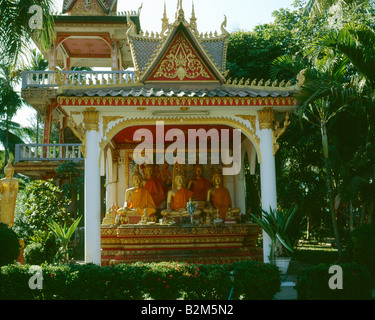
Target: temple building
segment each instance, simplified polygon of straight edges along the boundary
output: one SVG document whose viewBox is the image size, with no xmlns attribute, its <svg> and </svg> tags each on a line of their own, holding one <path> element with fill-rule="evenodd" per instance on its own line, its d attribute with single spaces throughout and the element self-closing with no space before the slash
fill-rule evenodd
<svg viewBox="0 0 375 320">
<path fill-rule="evenodd" d="M 34 178 L 48 178 L 61 161 L 76 161 L 83 164 L 85 179 L 85 213 L 84 217 L 85 239 L 85 261 L 104 265 L 128 262 L 169 260 L 208 263 L 220 263 L 246 259 L 268 260 L 269 242 L 267 235 L 263 235 L 263 250 L 254 245 L 261 231 L 257 225 L 240 220 L 246 212 L 244 170 L 245 159 L 248 159 L 251 174 L 255 174 L 255 165 L 260 164 L 261 198 L 263 210 L 277 207 L 275 159 L 279 146 L 277 142 L 289 124 L 289 116 L 296 108 L 296 101 L 293 97 L 303 82 L 303 73 L 299 75 L 297 83 L 250 79 L 229 79 L 226 67 L 226 54 L 229 38 L 224 18 L 220 32 L 199 32 L 194 7 L 190 18 L 185 17 L 182 0 L 178 0 L 176 15 L 170 20 L 164 10 L 160 30 L 143 31 L 140 22 L 141 8 L 135 12 L 117 12 L 117 0 L 64 0 L 62 14 L 54 17 L 55 38 L 48 52 L 42 52 L 49 62 L 49 71 L 28 71 L 23 74 L 22 97 L 45 117 L 43 145 L 18 145 L 14 170 Z M 59 127 L 60 144 L 51 144 L 51 126 L 53 122 Z M 146 148 L 137 155 L 143 158 L 142 164 L 134 157 L 141 144 L 151 146 L 151 154 Z M 231 163 L 237 154 L 241 164 L 229 175 Z M 206 139 L 207 150 L 200 149 L 200 142 Z M 224 145 L 229 149 L 228 157 L 223 156 Z M 93 68 L 81 71 L 79 67 Z M 190 139 L 192 133 L 197 135 Z"/>
</svg>

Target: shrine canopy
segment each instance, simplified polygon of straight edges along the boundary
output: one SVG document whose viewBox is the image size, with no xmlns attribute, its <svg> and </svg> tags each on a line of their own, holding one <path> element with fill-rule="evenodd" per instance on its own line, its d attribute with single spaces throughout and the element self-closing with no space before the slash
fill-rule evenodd
<svg viewBox="0 0 375 320">
<path fill-rule="evenodd" d="M 71 107 L 95 107 L 99 111 L 108 111 L 108 106 L 116 106 L 119 112 L 124 105 L 127 112 L 138 112 L 140 107 L 159 107 L 178 106 L 183 107 L 206 106 L 253 106 L 252 111 L 257 111 L 269 106 L 278 108 L 278 112 L 292 112 L 296 106 L 293 96 L 299 90 L 300 82 L 293 85 L 291 81 L 273 81 L 265 79 L 227 79 L 229 71 L 226 69 L 229 34 L 226 29 L 226 17 L 221 26 L 221 32 L 199 33 L 194 8 L 189 23 L 186 18 L 180 1 L 175 20 L 170 24 L 165 9 L 160 32 L 142 32 L 132 20 L 128 18 L 127 44 L 130 49 L 134 67 L 135 76 L 131 81 L 120 78 L 118 73 L 104 85 L 96 86 L 88 79 L 81 79 L 85 82 L 68 85 L 63 87 L 63 93 L 59 98 L 59 105 L 68 113 L 72 111 Z"/>
</svg>

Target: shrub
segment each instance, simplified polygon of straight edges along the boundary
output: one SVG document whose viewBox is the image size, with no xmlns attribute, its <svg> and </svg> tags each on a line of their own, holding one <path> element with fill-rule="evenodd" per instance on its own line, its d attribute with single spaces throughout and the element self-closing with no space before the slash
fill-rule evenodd
<svg viewBox="0 0 375 320">
<path fill-rule="evenodd" d="M 182 286 L 183 284 L 184 298 L 186 300 L 227 300 L 230 294 L 233 284 L 230 278 L 230 268 L 228 264 L 220 265 L 217 264 L 205 265 L 185 264 L 184 268 L 183 279 Z"/>
<path fill-rule="evenodd" d="M 333 275 L 328 273 L 330 266 L 329 264 L 322 264 L 300 271 L 297 277 L 296 289 L 298 294 L 298 299 L 303 300 L 347 300 L 370 299 L 372 294 L 373 283 L 371 275 L 366 266 L 364 266 L 352 263 L 341 264 L 343 272 L 343 290 L 339 289 L 333 290 L 329 288 L 329 280 Z"/>
<path fill-rule="evenodd" d="M 182 269 L 182 264 L 173 262 L 162 262 L 158 263 L 139 263 L 133 266 L 141 269 L 142 291 L 147 294 L 153 299 L 158 300 L 176 300 L 182 296 L 182 283 L 181 283 L 183 274 Z"/>
<path fill-rule="evenodd" d="M 27 199 L 25 206 L 25 215 L 27 218 L 28 223 L 32 231 L 41 230 L 47 231 L 50 220 L 51 219 L 62 225 L 66 222 L 69 227 L 73 220 L 67 209 L 71 201 L 65 197 L 61 189 L 54 185 L 51 180 L 47 181 L 36 180 L 27 185 L 24 192 Z"/>
<path fill-rule="evenodd" d="M 31 290 L 28 285 L 29 280 L 32 275 L 28 273 L 29 271 L 29 266 L 25 265 L 14 264 L 12 265 L 4 266 L 1 268 L 0 279 L 0 300 L 31 300 L 35 299 L 35 291 Z"/>
<path fill-rule="evenodd" d="M 44 263 L 52 263 L 57 251 L 57 245 L 54 239 L 50 235 L 45 232 L 35 232 L 33 237 L 31 238 L 32 242 L 27 245 L 24 250 L 24 260 L 26 264 L 35 265 L 40 265 Z"/>
<path fill-rule="evenodd" d="M 0 223 L 0 266 L 8 265 L 14 262 L 18 258 L 20 251 L 21 246 L 19 242 L 17 235 L 9 226 L 3 223 Z"/>
<path fill-rule="evenodd" d="M 27 284 L 32 274 L 29 274 L 30 265 L 10 265 L 2 268 L 0 275 L 0 299 L 41 300 L 141 300 L 147 297 L 157 300 L 175 300 L 183 297 L 188 300 L 196 299 L 205 300 L 227 300 L 233 286 L 230 276 L 231 270 L 235 270 L 235 276 L 234 285 L 235 291 L 233 295 L 233 299 L 272 299 L 276 289 L 280 284 L 275 279 L 259 281 L 255 281 L 254 279 L 265 279 L 277 273 L 274 266 L 260 264 L 248 262 L 222 265 L 200 265 L 166 262 L 164 263 L 140 263 L 103 267 L 92 264 L 80 265 L 76 264 L 53 266 L 45 264 L 41 265 L 43 273 L 43 290 L 31 290 Z M 252 281 L 245 279 L 249 274 L 255 274 Z"/>
<path fill-rule="evenodd" d="M 232 269 L 234 273 L 234 286 L 233 299 L 256 300 L 272 300 L 274 296 L 280 289 L 280 281 L 279 270 L 275 265 L 252 261 L 245 261 L 232 264 Z"/>
<path fill-rule="evenodd" d="M 347 248 L 348 252 L 349 259 L 353 262 L 360 264 L 366 265 L 370 272 L 375 276 L 375 223 L 370 225 L 365 225 L 361 226 L 352 232 L 350 238 Z"/>
</svg>

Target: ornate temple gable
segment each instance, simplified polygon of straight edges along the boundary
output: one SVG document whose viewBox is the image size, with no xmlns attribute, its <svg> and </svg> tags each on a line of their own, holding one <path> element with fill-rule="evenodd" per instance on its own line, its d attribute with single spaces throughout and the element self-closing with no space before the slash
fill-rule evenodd
<svg viewBox="0 0 375 320">
<path fill-rule="evenodd" d="M 182 8 L 182 1 L 178 0 L 178 9 L 175 22 L 170 25 L 166 13 L 165 8 L 162 23 L 161 33 L 150 32 L 136 34 L 134 24 L 129 29 L 128 33 L 129 45 L 131 49 L 137 74 L 141 82 L 173 82 L 177 83 L 186 82 L 198 82 L 196 83 L 208 82 L 225 83 L 223 73 L 225 69 L 226 57 L 226 52 L 229 34 L 224 28 L 226 21 L 222 24 L 222 34 L 219 36 L 217 32 L 203 35 L 198 33 L 194 7 L 193 8 L 190 23 L 185 20 L 184 12 Z"/>
<path fill-rule="evenodd" d="M 67 13 L 71 15 L 88 15 L 92 16 L 95 15 L 107 15 L 113 12 L 116 12 L 117 8 L 117 0 L 64 0 L 62 13 Z"/>
<path fill-rule="evenodd" d="M 180 30 L 176 35 L 161 59 L 156 65 L 155 69 L 151 73 L 149 77 L 144 80 L 150 82 L 181 81 L 190 81 L 217 82 L 218 79 L 214 77 L 208 66 L 199 55 L 182 30 Z"/>
</svg>

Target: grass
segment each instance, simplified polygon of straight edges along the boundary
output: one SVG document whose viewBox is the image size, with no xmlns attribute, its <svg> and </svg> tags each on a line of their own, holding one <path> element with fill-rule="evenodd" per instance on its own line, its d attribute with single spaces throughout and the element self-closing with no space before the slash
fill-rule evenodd
<svg viewBox="0 0 375 320">
<path fill-rule="evenodd" d="M 313 265 L 316 265 L 320 263 L 333 263 L 337 262 L 338 258 L 338 253 L 337 249 L 332 246 L 330 242 L 318 243 L 320 242 L 310 242 L 300 241 L 297 247 L 294 252 L 293 259 L 300 262 Z"/>
</svg>

